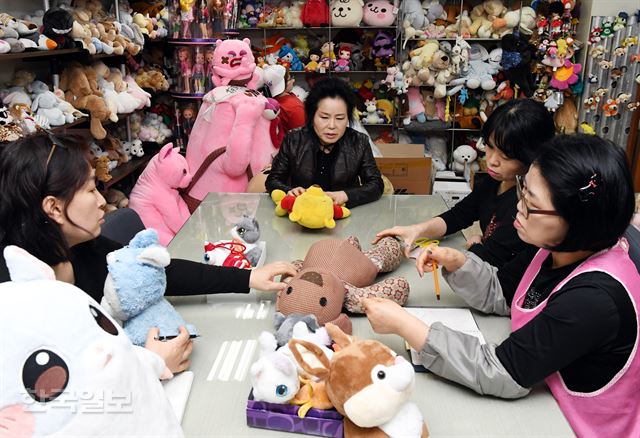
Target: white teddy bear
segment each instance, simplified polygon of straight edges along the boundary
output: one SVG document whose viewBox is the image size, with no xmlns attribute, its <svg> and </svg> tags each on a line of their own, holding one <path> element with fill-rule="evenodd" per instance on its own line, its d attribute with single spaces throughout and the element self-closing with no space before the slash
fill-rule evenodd
<svg viewBox="0 0 640 438">
<path fill-rule="evenodd" d="M 479 164 L 475 161 L 477 158 L 477 153 L 475 149 L 469 145 L 460 145 L 454 150 L 453 155 L 453 170 L 457 172 L 462 172 L 467 179 L 470 174 L 470 170 L 473 170 L 475 172 L 479 170 Z"/>
</svg>

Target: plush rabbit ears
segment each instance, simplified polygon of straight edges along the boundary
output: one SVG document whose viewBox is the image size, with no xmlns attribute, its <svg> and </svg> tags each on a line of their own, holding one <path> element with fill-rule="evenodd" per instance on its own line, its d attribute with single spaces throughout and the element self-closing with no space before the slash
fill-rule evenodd
<svg viewBox="0 0 640 438">
<path fill-rule="evenodd" d="M 7 267 L 12 281 L 17 282 L 24 282 L 38 280 L 56 280 L 53 269 L 26 251 L 19 247 L 15 246 L 7 246 L 3 252 Z"/>
<path fill-rule="evenodd" d="M 322 349 L 315 344 L 305 341 L 297 339 L 291 339 L 288 344 L 291 351 L 296 361 L 304 371 L 322 381 L 328 378 L 330 371 L 330 361 Z M 346 347 L 354 341 L 354 338 L 347 335 L 337 326 L 331 323 L 326 323 L 325 327 L 328 333 L 336 344 L 342 349 Z M 318 359 L 320 366 L 312 366 L 306 361 L 303 355 L 305 349 Z"/>
</svg>

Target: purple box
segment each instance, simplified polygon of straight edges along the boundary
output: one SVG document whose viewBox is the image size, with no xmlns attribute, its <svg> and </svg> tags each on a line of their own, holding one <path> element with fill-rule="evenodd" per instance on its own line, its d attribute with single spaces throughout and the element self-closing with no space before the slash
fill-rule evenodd
<svg viewBox="0 0 640 438">
<path fill-rule="evenodd" d="M 311 408 L 307 413 L 305 418 L 299 418 L 298 415 L 299 406 L 287 404 L 277 404 L 259 401 L 254 401 L 252 391 L 248 400 L 246 413 L 248 426 L 252 427 L 328 437 L 343 438 L 343 416 L 334 409 L 328 410 L 322 410 Z"/>
</svg>

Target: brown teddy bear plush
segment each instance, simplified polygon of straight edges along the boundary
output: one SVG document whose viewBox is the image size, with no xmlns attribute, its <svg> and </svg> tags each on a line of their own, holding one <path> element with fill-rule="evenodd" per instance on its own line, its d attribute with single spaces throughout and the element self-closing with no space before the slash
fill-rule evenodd
<svg viewBox="0 0 640 438">
<path fill-rule="evenodd" d="M 105 207 L 105 212 L 110 212 L 116 210 L 120 208 L 126 208 L 129 204 L 129 200 L 125 194 L 121 191 L 113 188 L 109 188 L 103 195 L 107 203 Z"/>
<path fill-rule="evenodd" d="M 109 111 L 106 103 L 102 97 L 102 93 L 97 90 L 97 76 L 94 70 L 90 68 L 83 68 L 79 63 L 72 63 L 61 74 L 60 79 L 59 88 L 65 92 L 65 100 L 78 109 L 84 109 L 88 111 L 91 117 L 90 124 L 90 130 L 93 137 L 97 139 L 104 139 L 107 133 L 101 123 L 110 119 L 113 121 L 117 120 L 117 116 Z"/>
<path fill-rule="evenodd" d="M 101 149 L 105 151 L 110 161 L 118 161 L 118 166 L 129 161 L 129 157 L 124 151 L 123 145 L 119 139 L 111 135 L 107 135 L 105 138 L 97 142 Z"/>
<path fill-rule="evenodd" d="M 377 273 L 394 271 L 404 258 L 400 242 L 392 237 L 383 238 L 368 251 L 362 252 L 358 239 L 352 236 L 345 240 L 333 239 L 320 240 L 311 246 L 304 260 L 294 262 L 300 269 L 296 276 L 289 279 L 287 289 L 278 293 L 276 304 L 276 310 L 286 316 L 292 313 L 311 314 L 316 316 L 320 324 L 331 322 L 337 325 L 345 332 L 351 333 L 351 321 L 342 311 L 343 306 L 351 312 L 364 313 L 361 303 L 363 297 L 381 297 L 390 299 L 404 306 L 409 294 L 409 285 L 406 279 L 399 277 L 388 277 L 374 284 Z"/>
<path fill-rule="evenodd" d="M 97 180 L 105 183 L 111 181 L 112 177 L 109 172 L 109 158 L 105 155 L 101 155 L 95 159 L 94 163 L 95 171 L 95 176 Z"/>
</svg>

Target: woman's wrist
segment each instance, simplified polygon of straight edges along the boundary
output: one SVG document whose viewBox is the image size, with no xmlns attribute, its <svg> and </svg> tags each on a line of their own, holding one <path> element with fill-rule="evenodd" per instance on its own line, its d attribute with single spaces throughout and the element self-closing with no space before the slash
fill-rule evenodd
<svg viewBox="0 0 640 438">
<path fill-rule="evenodd" d="M 423 347 L 427 339 L 430 327 L 424 322 L 415 316 L 407 312 L 407 318 L 400 323 L 397 329 L 397 334 L 403 338 L 414 350 L 420 351 Z"/>
</svg>

